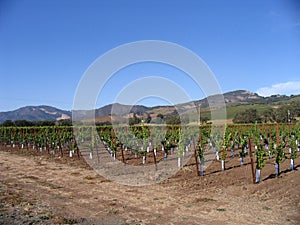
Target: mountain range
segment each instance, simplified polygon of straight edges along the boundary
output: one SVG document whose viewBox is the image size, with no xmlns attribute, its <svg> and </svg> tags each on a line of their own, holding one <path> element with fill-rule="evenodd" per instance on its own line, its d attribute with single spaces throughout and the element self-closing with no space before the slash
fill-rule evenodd
<svg viewBox="0 0 300 225">
<path fill-rule="evenodd" d="M 175 110 L 186 111 L 196 106 L 200 107 L 201 111 L 209 111 L 209 101 L 211 102 L 215 96 L 209 96 L 203 99 L 180 104 L 173 106 L 160 106 L 148 107 L 140 105 L 125 105 L 117 103 L 107 105 L 95 110 L 96 121 L 103 122 L 113 120 L 120 120 L 128 118 L 129 114 L 134 114 L 141 115 L 146 114 L 155 119 L 158 114 L 166 116 L 175 112 Z M 64 110 L 49 106 L 43 105 L 39 106 L 26 106 L 12 111 L 0 112 L 0 124 L 6 120 L 13 120 L 11 121 L 20 120 L 36 121 L 49 120 L 53 120 L 72 119 L 72 111 Z M 293 95 L 289 96 L 281 95 L 273 95 L 269 97 L 263 97 L 253 92 L 242 90 L 228 92 L 223 94 L 227 110 L 230 108 L 243 105 L 268 105 L 275 108 L 277 105 L 281 105 L 293 100 L 300 101 L 300 95 Z M 77 119 L 93 118 L 93 111 L 89 110 L 79 110 L 81 111 L 76 111 Z M 234 117 L 231 113 L 228 117 Z"/>
</svg>

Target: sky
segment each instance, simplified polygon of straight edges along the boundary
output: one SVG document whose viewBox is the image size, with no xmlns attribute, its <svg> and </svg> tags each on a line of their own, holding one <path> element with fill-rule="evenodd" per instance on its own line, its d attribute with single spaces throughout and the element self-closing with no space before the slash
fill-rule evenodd
<svg viewBox="0 0 300 225">
<path fill-rule="evenodd" d="M 94 61 L 119 46 L 134 42 L 146 40 L 156 40 L 174 43 L 191 51 L 200 57 L 213 73 L 222 93 L 235 90 L 247 90 L 265 96 L 276 94 L 300 94 L 300 2 L 291 0 L 253 0 L 249 1 L 229 0 L 151 0 L 100 0 L 96 1 L 74 0 L 0 0 L 0 111 L 7 111 L 30 105 L 49 105 L 62 109 L 71 110 L 78 85 Z M 128 66 L 114 73 L 99 92 L 96 108 L 114 102 L 122 89 L 140 78 L 151 76 L 160 77 L 174 82 L 189 95 L 192 100 L 202 99 L 206 95 L 186 73 L 169 65 L 153 62 L 146 62 Z M 150 106 L 175 103 L 158 96 L 142 98 L 138 103 Z"/>
</svg>

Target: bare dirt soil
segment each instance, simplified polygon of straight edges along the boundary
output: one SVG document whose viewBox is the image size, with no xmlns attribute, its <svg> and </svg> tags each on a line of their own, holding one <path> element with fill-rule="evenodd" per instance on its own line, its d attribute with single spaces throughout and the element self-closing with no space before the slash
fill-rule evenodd
<svg viewBox="0 0 300 225">
<path fill-rule="evenodd" d="M 0 150 L 0 224 L 91 224 L 104 225 L 172 224 L 300 224 L 300 156 L 295 161 L 296 170 L 289 171 L 289 161 L 285 160 L 281 166 L 282 174 L 278 177 L 274 176 L 274 165 L 270 160 L 262 171 L 262 183 L 252 185 L 251 166 L 247 158 L 243 166 L 239 166 L 238 158 L 227 158 L 226 163 L 226 171 L 221 171 L 220 161 L 214 161 L 205 171 L 205 176 L 201 177 L 196 176 L 195 165 L 192 161 L 181 169 L 177 174 L 161 183 L 149 186 L 138 187 L 126 186 L 112 182 L 100 176 L 87 165 L 83 159 L 71 158 L 64 156 L 63 158 L 41 155 L 14 153 Z"/>
</svg>

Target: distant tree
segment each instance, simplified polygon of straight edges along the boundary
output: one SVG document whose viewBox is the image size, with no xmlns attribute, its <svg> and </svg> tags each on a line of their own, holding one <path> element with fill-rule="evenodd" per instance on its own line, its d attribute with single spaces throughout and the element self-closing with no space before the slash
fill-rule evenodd
<svg viewBox="0 0 300 225">
<path fill-rule="evenodd" d="M 141 119 L 137 117 L 135 113 L 134 113 L 132 118 L 129 118 L 129 124 L 130 126 L 141 123 Z"/>
<path fill-rule="evenodd" d="M 290 109 L 292 113 L 295 117 L 300 117 L 300 101 L 293 101 L 290 105 Z"/>
<path fill-rule="evenodd" d="M 157 113 L 157 118 L 160 118 L 162 121 L 164 119 L 164 115 L 160 113 L 158 115 Z"/>
<path fill-rule="evenodd" d="M 166 124 L 174 125 L 178 125 L 182 123 L 181 122 L 179 115 L 171 115 L 167 117 L 166 120 Z"/>
<path fill-rule="evenodd" d="M 2 124 L 2 126 L 9 127 L 11 126 L 15 126 L 14 122 L 11 120 L 5 120 Z"/>
<path fill-rule="evenodd" d="M 22 120 L 18 120 L 14 121 L 15 126 L 22 127 L 33 126 L 34 123 L 32 121 Z"/>
<path fill-rule="evenodd" d="M 234 123 L 252 123 L 261 122 L 261 118 L 259 116 L 256 109 L 252 108 L 251 109 L 247 109 L 244 111 L 240 112 L 236 114 L 233 120 Z"/>
<path fill-rule="evenodd" d="M 181 118 L 177 111 L 178 110 L 174 110 L 173 112 L 165 116 L 165 120 L 166 124 L 174 125 L 178 125 L 182 123 L 183 122 L 185 121 L 180 121 L 184 119 L 182 118 Z"/>
<path fill-rule="evenodd" d="M 206 123 L 210 120 L 209 119 L 206 115 L 205 117 L 200 116 L 200 122 L 201 124 Z"/>
<path fill-rule="evenodd" d="M 150 123 L 152 118 L 151 117 L 149 113 L 146 113 L 147 116 L 146 116 L 144 120 L 143 118 L 144 122 L 145 123 Z"/>
<path fill-rule="evenodd" d="M 295 112 L 291 106 L 289 105 L 284 105 L 277 109 L 275 114 L 276 116 L 276 122 L 281 123 L 295 122 L 296 121 L 295 116 Z"/>
<path fill-rule="evenodd" d="M 237 113 L 236 113 L 233 119 L 233 123 L 246 123 L 245 120 L 244 112 L 239 112 Z"/>
<path fill-rule="evenodd" d="M 262 121 L 263 123 L 274 122 L 276 121 L 276 116 L 274 111 L 271 107 L 270 109 L 265 109 L 267 110 L 263 111 L 262 116 Z"/>
<path fill-rule="evenodd" d="M 164 115 L 160 113 L 155 116 L 157 117 L 153 119 L 152 118 L 151 123 L 160 124 L 161 124 L 165 123 L 164 119 Z"/>
<path fill-rule="evenodd" d="M 96 126 L 110 126 L 113 124 L 109 121 L 104 121 L 106 122 L 98 122 L 97 121 Z"/>
<path fill-rule="evenodd" d="M 60 126 L 72 126 L 72 120 L 70 119 L 65 119 L 64 120 L 60 120 L 56 123 Z"/>
</svg>

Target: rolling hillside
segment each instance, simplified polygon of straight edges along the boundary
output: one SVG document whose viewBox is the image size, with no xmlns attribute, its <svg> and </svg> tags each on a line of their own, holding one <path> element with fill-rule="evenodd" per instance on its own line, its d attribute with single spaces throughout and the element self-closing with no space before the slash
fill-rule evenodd
<svg viewBox="0 0 300 225">
<path fill-rule="evenodd" d="M 0 122 L 2 122 L 6 120 L 13 120 L 11 121 L 20 120 L 36 121 L 47 120 L 53 120 L 70 119 L 72 114 L 71 111 L 67 111 L 55 108 L 56 107 L 47 106 L 44 105 L 40 106 L 29 106 L 23 107 L 13 111 L 4 112 L 0 112 Z"/>
<path fill-rule="evenodd" d="M 210 97 L 199 100 L 185 103 L 174 106 L 161 106 L 149 107 L 138 105 L 133 106 L 120 104 L 118 103 L 110 104 L 95 110 L 96 121 L 104 122 L 110 120 L 111 117 L 114 121 L 122 121 L 130 115 L 137 114 L 138 116 L 149 115 L 152 119 L 156 119 L 159 114 L 166 116 L 174 114 L 176 110 L 182 113 L 187 112 L 192 109 L 199 108 L 200 106 L 201 115 L 209 117 L 210 113 L 209 101 L 213 101 L 218 98 L 215 96 L 208 96 Z M 239 90 L 228 92 L 223 94 L 227 109 L 227 118 L 232 119 L 236 113 L 251 108 L 256 108 L 259 112 L 269 108 L 275 108 L 281 105 L 288 104 L 294 101 L 300 102 L 300 95 L 293 96 L 275 95 L 268 97 L 259 96 L 258 94 L 243 90 Z M 61 110 L 54 107 L 42 105 L 43 106 L 26 106 L 13 111 L 4 112 L 0 112 L 0 124 L 6 120 L 26 120 L 31 121 L 52 120 L 71 119 L 72 115 L 72 111 Z M 89 110 L 77 110 L 78 120 L 83 119 L 93 118 L 93 111 Z"/>
</svg>

